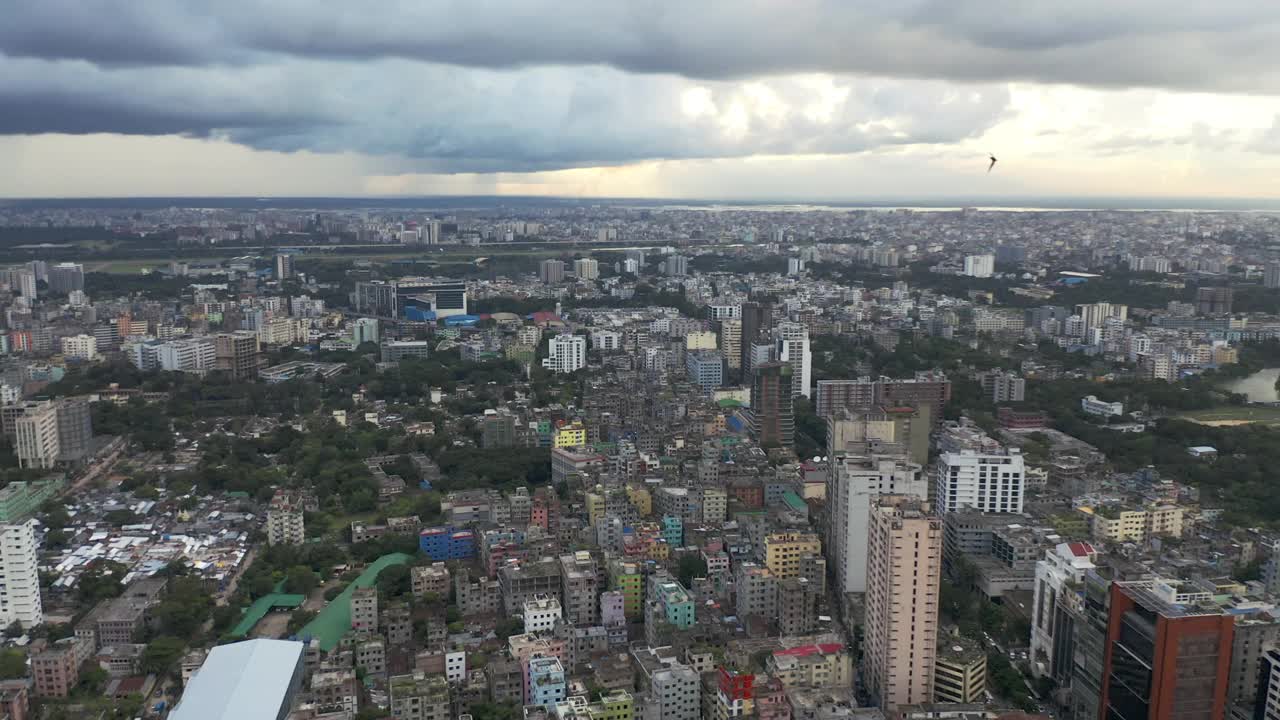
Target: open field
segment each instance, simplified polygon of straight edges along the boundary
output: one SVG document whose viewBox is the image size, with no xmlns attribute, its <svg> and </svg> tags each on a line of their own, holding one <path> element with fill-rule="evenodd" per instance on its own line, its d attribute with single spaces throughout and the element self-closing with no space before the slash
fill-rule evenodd
<svg viewBox="0 0 1280 720">
<path fill-rule="evenodd" d="M 1210 426 L 1232 426 L 1257 423 L 1272 426 L 1280 426 L 1280 408 L 1256 406 L 1230 406 L 1187 412 L 1177 417 Z"/>
<path fill-rule="evenodd" d="M 389 262 L 412 259 L 444 266 L 451 265 L 469 265 L 481 258 L 489 260 L 505 257 L 522 257 L 549 258 L 569 255 L 583 256 L 604 252 L 618 252 L 618 248 L 564 247 L 553 246 L 530 248 L 479 247 L 450 249 L 444 252 L 399 252 L 341 253 L 307 252 L 296 254 L 297 259 L 302 262 L 349 263 L 359 260 L 378 262 Z M 194 263 L 222 261 L 241 255 L 262 255 L 262 251 L 239 251 L 234 253 L 189 256 L 173 255 L 164 257 L 91 260 L 85 262 L 85 271 L 118 274 L 136 274 L 145 269 L 166 268 L 171 261 Z"/>
</svg>

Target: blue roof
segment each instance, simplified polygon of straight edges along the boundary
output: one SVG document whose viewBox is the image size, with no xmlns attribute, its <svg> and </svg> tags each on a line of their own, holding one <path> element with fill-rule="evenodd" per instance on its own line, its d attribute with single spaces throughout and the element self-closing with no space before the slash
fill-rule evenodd
<svg viewBox="0 0 1280 720">
<path fill-rule="evenodd" d="M 444 318 L 445 326 L 458 326 L 462 325 L 469 326 L 479 323 L 481 317 L 474 315 L 455 315 Z"/>
<path fill-rule="evenodd" d="M 254 639 L 215 647 L 192 678 L 177 705 L 170 716 L 170 720 L 278 720 L 300 678 L 304 645 L 300 642 L 265 639 Z"/>
</svg>

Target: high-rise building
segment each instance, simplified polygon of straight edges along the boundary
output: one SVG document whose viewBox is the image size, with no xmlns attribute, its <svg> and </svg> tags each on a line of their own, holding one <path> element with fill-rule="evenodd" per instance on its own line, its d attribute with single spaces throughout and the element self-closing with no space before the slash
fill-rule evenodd
<svg viewBox="0 0 1280 720">
<path fill-rule="evenodd" d="M 357 318 L 352 324 L 352 345 L 357 348 L 365 343 L 372 343 L 376 344 L 380 341 L 379 322 L 376 318 Z"/>
<path fill-rule="evenodd" d="M 996 513 L 1022 513 L 1025 485 L 1025 461 L 1018 450 L 1010 449 L 1000 454 L 991 454 L 963 448 L 958 452 L 944 452 L 939 455 L 935 468 L 935 502 L 940 513 L 967 510 Z"/>
<path fill-rule="evenodd" d="M 1229 287 L 1202 287 L 1197 290 L 1197 312 L 1202 315 L 1221 315 L 1231 313 L 1233 301 L 1233 290 Z"/>
<path fill-rule="evenodd" d="M 1104 327 L 1107 318 L 1115 318 L 1123 322 L 1127 319 L 1127 305 L 1117 304 L 1105 302 L 1075 305 L 1075 316 L 1079 316 L 1081 334 L 1087 336 L 1092 329 Z"/>
<path fill-rule="evenodd" d="M 35 273 L 28 268 L 18 267 L 7 269 L 7 281 L 12 291 L 17 293 L 25 298 L 32 299 L 36 298 L 37 292 L 37 278 Z"/>
<path fill-rule="evenodd" d="M 80 334 L 74 336 L 62 337 L 61 342 L 61 349 L 65 359 L 88 361 L 98 359 L 97 341 L 94 336 L 86 334 Z"/>
<path fill-rule="evenodd" d="M 1037 562 L 1031 619 L 1032 631 L 1030 643 L 1031 669 L 1036 676 L 1048 676 L 1064 687 L 1070 684 L 1075 633 L 1074 629 L 1079 613 L 1078 609 L 1083 600 L 1081 586 L 1085 574 L 1095 568 L 1096 550 L 1087 542 L 1069 542 L 1059 544 L 1045 553 L 1045 559 Z"/>
<path fill-rule="evenodd" d="M 412 674 L 393 676 L 388 681 L 391 717 L 401 720 L 445 720 L 450 717 L 450 691 L 446 675 L 429 675 L 423 672 L 416 672 Z"/>
<path fill-rule="evenodd" d="M 1273 262 L 1266 265 L 1264 273 L 1264 287 L 1271 289 L 1280 288 L 1280 262 Z"/>
<path fill-rule="evenodd" d="M 1280 648 L 1271 647 L 1264 650 L 1259 660 L 1258 687 L 1254 701 L 1254 720 L 1280 720 Z"/>
<path fill-rule="evenodd" d="M 251 379 L 256 377 L 259 368 L 260 344 L 258 335 L 254 332 L 245 330 L 223 333 L 215 336 L 215 351 L 217 368 L 228 373 L 235 379 Z"/>
<path fill-rule="evenodd" d="M 557 284 L 564 281 L 565 273 L 565 263 L 557 259 L 547 259 L 540 262 L 539 274 L 540 280 L 545 284 Z"/>
<path fill-rule="evenodd" d="M 35 532 L 36 521 L 28 519 L 25 523 L 0 525 L 0 590 L 0 623 L 6 627 L 17 621 L 26 629 L 43 623 L 43 616 L 37 562 L 38 545 Z"/>
<path fill-rule="evenodd" d="M 992 370 L 977 375 L 984 393 L 990 397 L 994 403 L 1021 402 L 1025 400 L 1025 380 L 1016 373 L 1011 371 Z"/>
<path fill-rule="evenodd" d="M 720 352 L 715 350 L 693 350 L 686 353 L 686 367 L 689 381 L 707 390 L 711 390 L 720 387 L 724 384 L 723 372 L 724 368 L 723 358 Z"/>
<path fill-rule="evenodd" d="M 990 278 L 994 273 L 994 256 L 990 254 L 984 254 L 980 255 L 970 255 L 965 257 L 964 262 L 964 275 L 977 278 Z"/>
<path fill-rule="evenodd" d="M 934 685 L 937 703 L 955 703 L 964 704 L 985 702 L 987 658 L 985 649 L 975 641 L 959 637 L 946 637 L 940 644 L 935 664 Z"/>
<path fill-rule="evenodd" d="M 359 312 L 382 317 L 393 318 L 397 316 L 397 301 L 395 285 L 379 281 L 371 282 L 357 282 L 355 289 L 355 308 Z"/>
<path fill-rule="evenodd" d="M 794 422 L 792 394 L 791 366 L 780 362 L 762 363 L 754 369 L 750 414 L 752 434 L 761 446 L 773 446 L 790 447 L 794 440 Z"/>
<path fill-rule="evenodd" d="M 1156 579 L 1111 583 L 1108 638 L 1105 648 L 1102 695 L 1097 717 L 1131 720 L 1171 720 L 1177 718 L 1221 720 L 1225 717 L 1234 620 L 1212 601 L 1212 594 L 1199 588 L 1185 587 L 1177 580 Z"/>
<path fill-rule="evenodd" d="M 818 380 L 814 411 L 820 416 L 829 417 L 842 407 L 857 411 L 865 411 L 883 406 L 886 410 L 899 405 L 914 406 L 929 405 L 931 422 L 941 422 L 944 408 L 951 396 L 951 383 L 943 372 L 923 371 L 908 379 L 894 379 L 883 376 L 873 380 L 869 377 L 847 380 Z"/>
<path fill-rule="evenodd" d="M 741 339 L 742 357 L 740 366 L 745 374 L 752 368 L 751 348 L 760 340 L 767 340 L 773 325 L 773 312 L 772 305 L 766 303 L 752 302 L 746 302 L 740 306 L 742 325 Z"/>
<path fill-rule="evenodd" d="M 900 706 L 933 701 L 942 546 L 941 521 L 930 512 L 927 504 L 904 496 L 881 496 L 871 511 L 868 557 L 864 652 L 866 687 L 873 700 L 888 714 Z"/>
<path fill-rule="evenodd" d="M 58 460 L 60 451 L 57 407 L 54 402 L 24 402 L 18 406 L 9 406 L 5 407 L 6 417 L 6 430 L 10 425 L 8 419 L 12 413 L 12 426 L 14 430 L 14 447 L 21 468 L 53 468 Z"/>
<path fill-rule="evenodd" d="M 719 321 L 719 344 L 723 351 L 727 369 L 734 370 L 741 368 L 742 354 L 742 320 L 735 318 L 726 318 Z"/>
<path fill-rule="evenodd" d="M 597 623 L 599 617 L 597 564 L 589 552 L 581 551 L 560 556 L 563 605 L 563 617 L 567 623 L 575 625 L 592 625 Z"/>
<path fill-rule="evenodd" d="M 595 280 L 599 278 L 599 263 L 595 259 L 589 258 L 580 258 L 574 261 L 574 271 L 579 280 Z"/>
<path fill-rule="evenodd" d="M 542 360 L 544 368 L 557 373 L 571 373 L 586 367 L 587 337 L 572 335 L 557 335 L 549 339 L 549 350 L 548 357 Z"/>
<path fill-rule="evenodd" d="M 812 354 L 810 346 L 808 328 L 797 323 L 783 323 L 778 326 L 775 333 L 777 346 L 775 356 L 778 361 L 791 365 L 792 391 L 793 396 L 802 396 L 809 398 L 812 393 Z"/>
<path fill-rule="evenodd" d="M 867 591 L 867 569 L 871 510 L 881 495 L 892 495 L 926 500 L 928 496 L 928 482 L 920 465 L 908 461 L 900 455 L 833 455 L 829 459 L 827 489 L 828 525 L 827 550 L 834 567 L 834 577 L 838 591 L 844 593 L 859 593 Z"/>
<path fill-rule="evenodd" d="M 668 276 L 684 276 L 688 274 L 688 258 L 681 255 L 670 255 L 664 262 L 665 271 Z"/>
<path fill-rule="evenodd" d="M 270 545 L 290 544 L 297 545 L 305 542 L 304 508 L 299 497 L 284 490 L 278 490 L 273 497 L 267 513 L 267 527 L 268 541 Z"/>
<path fill-rule="evenodd" d="M 467 290 L 465 281 L 443 280 L 435 280 L 424 278 L 402 278 L 395 282 L 395 305 L 391 317 L 405 317 L 412 320 L 430 316 L 425 313 L 432 313 L 438 319 L 467 314 Z"/>
<path fill-rule="evenodd" d="M 82 265 L 75 263 L 59 263 L 49 268 L 48 275 L 48 283 L 51 290 L 63 294 L 69 294 L 72 290 L 84 290 L 84 273 Z"/>
<path fill-rule="evenodd" d="M 59 462 L 75 463 L 89 456 L 93 449 L 93 436 L 90 405 L 87 400 L 80 398 L 67 398 L 55 402 L 58 433 L 58 458 Z"/>
<path fill-rule="evenodd" d="M 295 268 L 292 254 L 282 253 L 275 256 L 275 273 L 276 279 L 281 281 L 295 277 Z"/>
</svg>

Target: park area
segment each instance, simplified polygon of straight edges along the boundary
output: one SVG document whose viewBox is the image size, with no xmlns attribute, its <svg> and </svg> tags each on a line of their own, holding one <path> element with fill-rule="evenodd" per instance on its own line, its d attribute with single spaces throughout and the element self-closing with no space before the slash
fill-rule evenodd
<svg viewBox="0 0 1280 720">
<path fill-rule="evenodd" d="M 1182 419 L 1213 427 L 1225 427 L 1252 424 L 1260 424 L 1268 426 L 1280 426 L 1280 408 L 1267 406 L 1252 405 L 1226 406 L 1190 411 L 1176 416 Z"/>
</svg>

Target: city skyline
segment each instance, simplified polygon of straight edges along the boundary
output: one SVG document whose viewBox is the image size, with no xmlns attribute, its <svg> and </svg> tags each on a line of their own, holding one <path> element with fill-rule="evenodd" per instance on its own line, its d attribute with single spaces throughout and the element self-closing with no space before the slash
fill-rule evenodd
<svg viewBox="0 0 1280 720">
<path fill-rule="evenodd" d="M 807 200 L 1053 197 L 1280 198 L 1269 181 L 1280 168 L 1280 77 L 1267 36 L 1280 11 L 1231 2 L 1187 9 L 1134 1 L 1103 14 L 1097 3 L 1045 11 L 995 2 L 960 9 L 926 3 L 894 5 L 813 2 L 599 7 L 588 3 L 420 4 L 362 18 L 327 4 L 226 3 L 213 7 L 141 3 L 85 9 L 58 2 L 14 9 L 0 33 L 0 156 L 11 171 L 0 179 L 0 197 L 218 195 L 355 196 L 494 195 Z M 987 153 L 1001 158 L 993 173 L 985 175 Z"/>
</svg>

